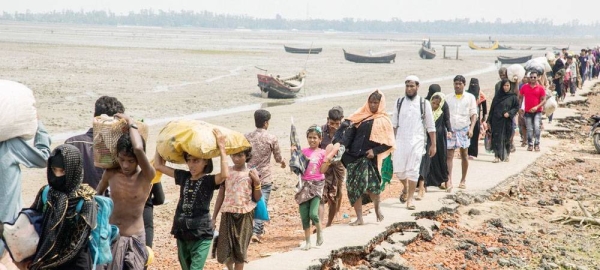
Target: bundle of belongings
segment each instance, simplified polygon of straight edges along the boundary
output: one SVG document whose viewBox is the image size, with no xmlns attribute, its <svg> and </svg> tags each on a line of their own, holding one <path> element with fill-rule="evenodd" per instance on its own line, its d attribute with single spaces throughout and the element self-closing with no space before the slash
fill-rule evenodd
<svg viewBox="0 0 600 270">
<path fill-rule="evenodd" d="M 108 116 L 104 114 L 103 115 L 95 117 L 93 121 L 93 133 L 94 165 L 97 167 L 105 169 L 109 169 L 118 167 L 117 156 L 117 142 L 122 135 L 129 132 L 129 127 L 126 120 Z M 147 126 L 142 121 L 136 121 L 139 132 L 144 140 L 147 140 L 148 132 Z"/>
<path fill-rule="evenodd" d="M 37 112 L 35 106 L 35 99 L 32 91 L 26 86 L 16 82 L 4 80 L 0 80 L 0 142 L 19 137 L 27 140 L 31 139 L 35 136 L 37 128 Z"/>
<path fill-rule="evenodd" d="M 186 153 L 197 158 L 208 159 L 219 157 L 220 154 L 216 139 L 212 131 L 216 128 L 226 137 L 225 150 L 227 155 L 239 153 L 251 147 L 251 145 L 242 133 L 208 123 L 203 121 L 195 120 L 179 120 L 169 122 L 159 133 L 156 146 L 158 154 L 167 161 L 172 163 L 185 164 L 184 153 Z"/>
</svg>

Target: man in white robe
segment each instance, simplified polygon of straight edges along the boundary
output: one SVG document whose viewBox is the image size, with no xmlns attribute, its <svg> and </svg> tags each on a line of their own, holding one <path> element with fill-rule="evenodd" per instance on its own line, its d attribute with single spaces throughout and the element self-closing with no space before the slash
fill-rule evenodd
<svg viewBox="0 0 600 270">
<path fill-rule="evenodd" d="M 419 81 L 418 77 L 411 75 L 406 78 L 405 83 L 405 97 L 402 97 L 397 100 L 394 113 L 392 119 L 396 142 L 396 149 L 393 154 L 393 170 L 403 184 L 403 192 L 400 198 L 401 201 L 407 200 L 407 209 L 414 210 L 413 197 L 420 173 L 420 165 L 424 154 L 426 154 L 426 132 L 431 140 L 431 145 L 428 151 L 428 156 L 433 157 L 436 152 L 436 131 L 431 106 L 429 102 L 418 95 Z M 398 105 L 401 102 L 400 110 L 398 112 Z M 420 106 L 423 101 L 423 108 Z"/>
</svg>

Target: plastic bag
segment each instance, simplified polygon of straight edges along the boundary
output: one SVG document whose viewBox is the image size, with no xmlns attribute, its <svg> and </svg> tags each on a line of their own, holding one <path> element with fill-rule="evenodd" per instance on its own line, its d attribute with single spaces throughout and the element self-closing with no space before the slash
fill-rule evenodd
<svg viewBox="0 0 600 270">
<path fill-rule="evenodd" d="M 266 202 L 263 195 L 259 201 L 258 201 L 256 206 L 255 211 L 254 219 L 269 221 L 270 219 L 266 203 Z"/>
<path fill-rule="evenodd" d="M 484 142 L 485 150 L 489 152 L 492 152 L 492 135 L 490 131 L 489 130 L 485 133 Z"/>
</svg>

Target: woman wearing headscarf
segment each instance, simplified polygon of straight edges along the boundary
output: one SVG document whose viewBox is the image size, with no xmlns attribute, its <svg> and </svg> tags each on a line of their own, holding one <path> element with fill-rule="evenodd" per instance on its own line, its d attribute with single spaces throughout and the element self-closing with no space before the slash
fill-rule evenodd
<svg viewBox="0 0 600 270">
<path fill-rule="evenodd" d="M 381 91 L 376 90 L 370 94 L 366 103 L 346 119 L 351 123 L 345 130 L 338 131 L 344 133 L 343 138 L 340 143 L 345 146 L 346 150 L 342 157 L 342 162 L 347 170 L 347 191 L 349 200 L 355 210 L 357 217 L 356 221 L 349 224 L 353 226 L 363 224 L 362 213 L 362 205 L 373 201 L 378 222 L 384 219 L 379 206 L 382 179 L 380 171 L 383 159 L 391 154 L 395 145 L 393 130 L 391 121 L 385 110 L 385 97 Z"/>
<path fill-rule="evenodd" d="M 432 84 L 429 89 L 428 99 L 431 103 L 436 130 L 437 150 L 436 155 L 431 158 L 430 170 L 425 185 L 430 186 L 436 186 L 442 188 L 446 188 L 448 179 L 448 169 L 446 160 L 447 150 L 446 152 L 447 140 L 449 134 L 452 130 L 450 119 L 450 115 L 448 106 L 445 101 L 445 95 L 441 91 L 440 85 Z"/>
<path fill-rule="evenodd" d="M 510 91 L 510 82 L 506 79 L 502 79 L 501 84 L 502 90 L 497 92 L 494 97 L 490 109 L 490 116 L 488 119 L 488 123 L 490 127 L 492 136 L 492 148 L 495 153 L 495 157 L 494 164 L 503 161 L 509 162 L 511 139 L 514 131 L 512 127 L 512 120 L 519 110 L 519 102 L 516 94 Z"/>
<path fill-rule="evenodd" d="M 474 128 L 472 137 L 469 139 L 471 140 L 470 145 L 468 149 L 468 154 L 470 159 L 475 159 L 478 155 L 478 144 L 480 137 L 481 126 L 481 122 L 485 122 L 487 113 L 487 103 L 484 96 L 482 99 L 479 82 L 477 78 L 471 78 L 467 92 L 472 94 L 475 98 L 477 102 L 477 112 L 478 116 Z"/>
<path fill-rule="evenodd" d="M 43 213 L 42 231 L 34 258 L 28 269 L 91 269 L 93 263 L 88 246 L 88 239 L 92 229 L 96 226 L 97 207 L 93 198 L 95 191 L 87 185 L 81 185 L 83 178 L 83 165 L 80 151 L 75 146 L 64 144 L 54 149 L 48 160 L 47 176 L 50 188 L 47 194 L 47 201 L 45 205 L 41 195 L 45 187 L 39 191 L 31 208 Z"/>
</svg>

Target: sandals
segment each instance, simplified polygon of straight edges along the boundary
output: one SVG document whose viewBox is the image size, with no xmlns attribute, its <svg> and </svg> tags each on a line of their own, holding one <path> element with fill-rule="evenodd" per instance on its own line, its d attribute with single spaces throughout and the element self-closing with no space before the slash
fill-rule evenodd
<svg viewBox="0 0 600 270">
<path fill-rule="evenodd" d="M 510 158 L 509 160 L 509 157 L 506 157 L 504 161 L 505 162 L 509 162 Z"/>
<path fill-rule="evenodd" d="M 423 189 L 419 189 L 418 196 L 414 197 L 416 198 L 414 199 L 419 201 L 423 199 L 424 195 L 424 191 Z"/>
<path fill-rule="evenodd" d="M 533 146 L 528 146 L 527 149 L 527 151 L 532 151 L 533 150 Z"/>
<path fill-rule="evenodd" d="M 493 163 L 499 163 L 500 161 L 500 159 L 499 158 L 495 158 L 492 162 Z"/>
<path fill-rule="evenodd" d="M 466 184 L 464 183 L 460 183 L 459 188 L 462 189 L 466 189 Z"/>
<path fill-rule="evenodd" d="M 408 200 L 407 195 L 408 195 L 406 190 L 403 190 L 402 193 L 399 198 L 400 202 L 403 203 L 407 202 L 407 198 Z"/>
<path fill-rule="evenodd" d="M 538 152 L 540 151 L 540 149 L 539 145 L 536 145 L 534 148 L 535 151 Z"/>
<path fill-rule="evenodd" d="M 447 189 L 446 184 L 445 182 L 443 183 L 439 186 L 439 190 L 440 189 L 444 190 Z"/>
</svg>

